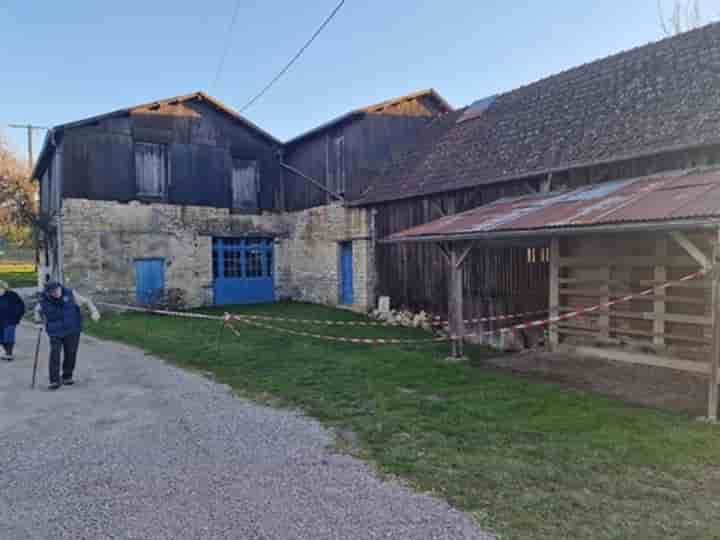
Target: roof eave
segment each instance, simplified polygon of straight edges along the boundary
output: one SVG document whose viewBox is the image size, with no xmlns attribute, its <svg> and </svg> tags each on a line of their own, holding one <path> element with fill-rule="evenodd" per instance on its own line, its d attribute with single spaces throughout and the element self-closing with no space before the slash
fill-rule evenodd
<svg viewBox="0 0 720 540">
<path fill-rule="evenodd" d="M 514 240 L 528 238 L 550 238 L 560 236 L 574 236 L 590 234 L 599 234 L 688 230 L 707 229 L 715 229 L 720 227 L 720 217 L 699 218 L 685 219 L 608 224 L 582 226 L 550 227 L 539 229 L 508 230 L 487 232 L 477 231 L 447 234 L 432 234 L 394 237 L 387 237 L 378 241 L 383 244 L 456 242 L 460 241 L 493 242 L 501 240 Z"/>
<path fill-rule="evenodd" d="M 285 142 L 285 146 L 290 146 L 317 135 L 329 129 L 337 126 L 345 122 L 350 121 L 364 116 L 368 113 L 360 110 L 356 110 L 342 115 L 322 124 L 303 133 Z"/>
</svg>

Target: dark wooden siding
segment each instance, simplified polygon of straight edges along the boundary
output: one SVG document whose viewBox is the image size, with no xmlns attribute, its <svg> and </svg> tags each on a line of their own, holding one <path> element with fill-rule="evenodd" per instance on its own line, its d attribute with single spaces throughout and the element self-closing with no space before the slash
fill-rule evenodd
<svg viewBox="0 0 720 540">
<path fill-rule="evenodd" d="M 526 249 L 513 248 L 498 250 L 474 250 L 465 265 L 465 277 L 466 315 L 486 314 L 489 309 L 529 311 L 546 307 L 548 294 L 548 268 L 544 261 L 529 263 Z M 424 244 L 398 245 L 378 244 L 376 252 L 378 276 L 378 294 L 390 296 L 394 304 L 446 315 L 448 290 L 446 262 L 437 246 Z M 377 206 L 375 216 L 376 238 L 382 238 L 396 232 L 437 219 L 445 213 L 451 214 L 489 203 L 501 197 L 512 196 L 539 189 L 540 183 L 548 178 L 537 179 L 509 182 L 453 192 L 386 203 Z M 584 185 L 619 179 L 638 177 L 662 171 L 683 169 L 720 163 L 720 145 L 686 150 L 555 173 L 551 179 L 553 190 L 571 189 Z"/>
<path fill-rule="evenodd" d="M 334 182 L 330 177 L 335 169 L 334 141 L 340 136 L 344 137 L 345 182 L 347 187 L 346 197 L 351 200 L 358 197 L 368 187 L 372 172 L 376 171 L 413 143 L 419 130 L 427 124 L 429 118 L 420 116 L 405 116 L 378 114 L 367 114 L 332 127 L 290 146 L 286 148 L 285 158 L 286 162 L 327 187 L 333 187 Z M 325 204 L 329 201 L 326 193 L 305 180 L 291 173 L 285 173 L 285 191 L 288 210 L 297 210 Z"/>
<path fill-rule="evenodd" d="M 259 208 L 265 210 L 275 210 L 281 206 L 281 177 L 276 144 L 207 104 L 198 101 L 174 105 L 165 105 L 157 109 L 135 110 L 128 116 L 103 119 L 95 125 L 74 128 L 66 131 L 63 146 L 63 178 L 64 196 L 100 200 L 115 200 L 123 202 L 138 199 L 135 165 L 135 142 L 145 142 L 167 144 L 169 159 L 169 182 L 166 202 L 173 204 L 197 205 L 231 208 L 231 175 L 233 159 L 259 161 L 260 175 Z"/>
<path fill-rule="evenodd" d="M 464 267 L 465 315 L 470 317 L 546 309 L 548 300 L 548 265 L 545 261 L 529 262 L 527 248 L 514 248 L 473 249 Z M 431 244 L 378 244 L 376 250 L 376 262 L 378 274 L 378 295 L 390 297 L 394 306 L 426 311 L 447 317 L 448 299 L 448 277 L 447 262 L 437 245 Z M 498 198 L 526 193 L 528 189 L 524 183 L 510 183 L 501 186 L 462 191 L 429 197 L 404 200 L 377 206 L 374 211 L 375 234 L 378 239 L 399 231 L 437 219 L 445 213 L 450 214 L 488 203 Z"/>
</svg>

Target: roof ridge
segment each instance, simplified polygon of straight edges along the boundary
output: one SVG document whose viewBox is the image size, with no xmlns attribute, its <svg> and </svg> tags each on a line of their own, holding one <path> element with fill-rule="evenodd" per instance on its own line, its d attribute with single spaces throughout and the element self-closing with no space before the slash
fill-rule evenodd
<svg viewBox="0 0 720 540">
<path fill-rule="evenodd" d="M 720 21 L 715 21 L 687 31 L 662 38 L 658 40 L 649 42 L 618 51 L 607 56 L 597 58 L 561 70 L 544 76 L 511 89 L 498 92 L 495 95 L 498 100 L 531 88 L 542 83 L 565 76 L 578 71 L 584 70 L 591 66 L 598 65 L 615 61 L 620 57 L 627 56 L 655 47 L 678 42 L 682 39 L 686 39 L 690 36 L 707 32 L 712 28 L 720 26 Z"/>
</svg>

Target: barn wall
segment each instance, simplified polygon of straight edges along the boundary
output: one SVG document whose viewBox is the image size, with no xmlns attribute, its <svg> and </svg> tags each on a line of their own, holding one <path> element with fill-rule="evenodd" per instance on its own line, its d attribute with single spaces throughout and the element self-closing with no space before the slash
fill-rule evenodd
<svg viewBox="0 0 720 540">
<path fill-rule="evenodd" d="M 614 358 L 617 351 L 652 352 L 662 356 L 694 362 L 696 367 L 706 365 L 712 338 L 712 306 L 711 282 L 707 277 L 675 285 L 667 289 L 657 289 L 653 294 L 618 304 L 607 310 L 585 314 L 557 326 L 559 345 L 605 347 L 607 358 Z M 559 286 L 558 308 L 560 313 L 593 305 L 681 278 L 700 269 L 700 264 L 666 233 L 644 233 L 606 236 L 586 236 L 559 240 L 558 280 Z M 687 233 L 688 238 L 710 258 L 712 237 L 708 232 Z"/>
<path fill-rule="evenodd" d="M 226 210 L 208 207 L 161 204 L 122 203 L 81 199 L 66 199 L 63 218 L 64 264 L 65 283 L 100 299 L 135 304 L 135 260 L 139 258 L 163 258 L 166 262 L 166 287 L 180 291 L 187 304 L 193 307 L 211 304 L 213 283 L 212 268 L 212 236 L 258 236 L 275 238 L 275 294 L 278 299 L 290 299 L 336 305 L 339 297 L 339 241 L 353 241 L 355 302 L 352 308 L 364 312 L 374 302 L 370 243 L 366 211 L 335 204 L 287 214 L 237 215 Z"/>
<path fill-rule="evenodd" d="M 511 248 L 473 249 L 464 266 L 465 315 L 469 317 L 542 310 L 547 307 L 548 263 L 539 256 L 529 260 L 527 248 Z M 425 311 L 446 317 L 448 305 L 448 279 L 447 262 L 439 248 L 432 244 L 377 244 L 375 257 L 377 270 L 377 292 L 379 296 L 389 296 L 393 306 Z M 396 232 L 440 218 L 445 214 L 451 214 L 484 204 L 501 197 L 526 193 L 527 187 L 521 183 L 506 185 L 394 202 L 376 207 L 374 216 L 376 237 L 380 239 Z"/>
<path fill-rule="evenodd" d="M 336 157 L 333 148 L 333 142 L 336 137 L 343 136 L 345 148 L 345 171 L 347 190 L 346 197 L 350 200 L 357 198 L 367 189 L 373 172 L 378 170 L 414 142 L 419 131 L 428 123 L 428 118 L 421 116 L 407 116 L 388 114 L 368 114 L 361 117 L 332 127 L 299 142 L 288 146 L 285 151 L 285 161 L 326 187 L 334 188 L 329 172 L 334 169 Z M 329 200 L 327 193 L 294 174 L 285 173 L 285 190 L 288 210 L 294 210 L 326 204 Z"/>
<path fill-rule="evenodd" d="M 135 109 L 129 116 L 105 118 L 92 125 L 67 130 L 64 137 L 63 171 L 64 175 L 63 191 L 65 197 L 126 202 L 137 199 L 134 147 L 135 142 L 163 143 L 168 145 L 169 161 L 169 183 L 166 203 L 229 208 L 231 199 L 230 181 L 232 168 L 232 159 L 258 160 L 260 167 L 260 187 L 259 202 L 260 210 L 280 209 L 282 202 L 282 185 L 276 145 L 250 128 L 231 119 L 208 104 L 199 102 L 188 102 L 180 104 L 166 104 L 157 108 Z"/>
</svg>

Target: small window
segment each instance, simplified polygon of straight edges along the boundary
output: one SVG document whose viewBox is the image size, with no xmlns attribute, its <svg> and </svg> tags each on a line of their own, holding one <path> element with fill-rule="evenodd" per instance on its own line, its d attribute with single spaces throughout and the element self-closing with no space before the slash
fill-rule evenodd
<svg viewBox="0 0 720 540">
<path fill-rule="evenodd" d="M 249 160 L 233 160 L 232 181 L 232 210 L 237 211 L 244 211 L 248 212 L 257 211 L 259 206 L 258 202 L 259 184 L 259 169 L 257 161 Z"/>
<path fill-rule="evenodd" d="M 135 162 L 138 197 L 157 198 L 165 198 L 167 192 L 168 176 L 168 156 L 167 145 L 141 142 L 135 143 Z"/>
</svg>

